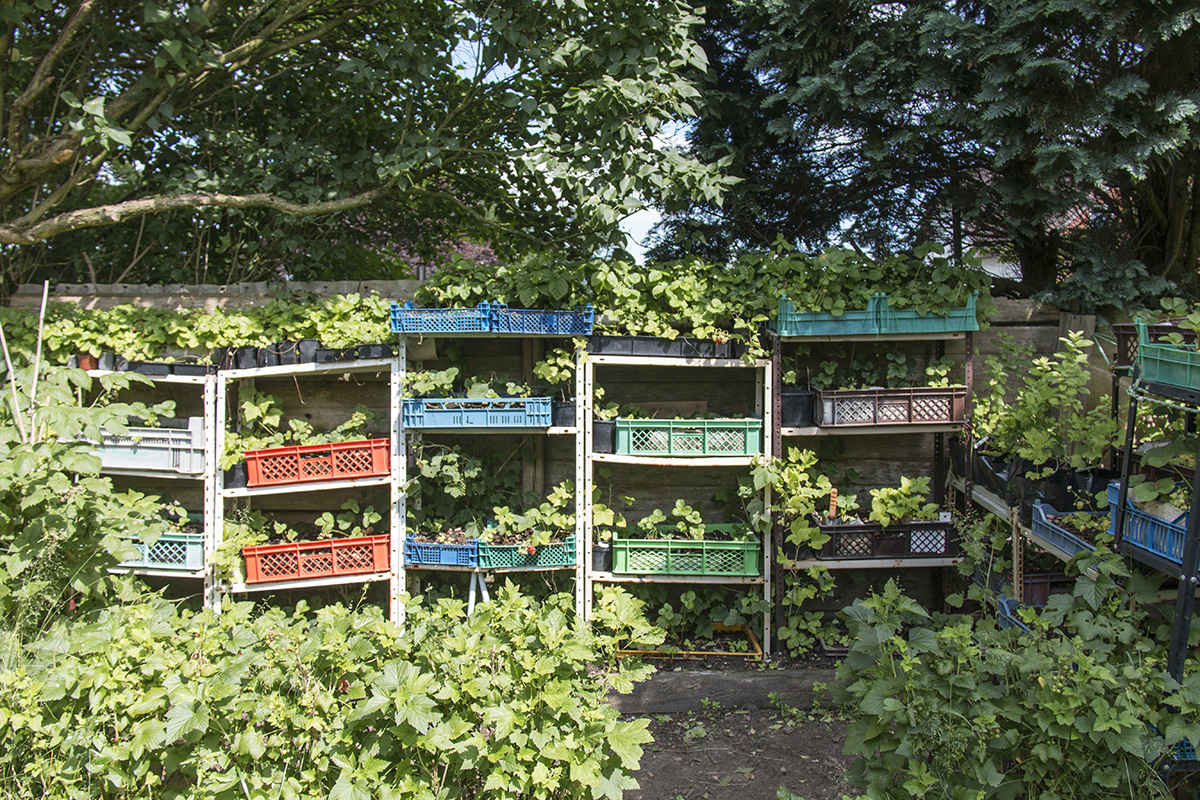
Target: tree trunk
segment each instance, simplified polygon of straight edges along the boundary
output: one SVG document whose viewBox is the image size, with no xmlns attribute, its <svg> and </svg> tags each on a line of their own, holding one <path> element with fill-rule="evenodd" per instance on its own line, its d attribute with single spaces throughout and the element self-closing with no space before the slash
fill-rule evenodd
<svg viewBox="0 0 1200 800">
<path fill-rule="evenodd" d="M 1060 236 L 1058 231 L 1043 231 L 1031 236 L 1017 235 L 1014 240 L 1014 245 L 1022 271 L 1022 287 L 1025 294 L 1030 295 L 1051 288 L 1056 284 L 1058 271 L 1058 257 L 1060 246 Z"/>
</svg>

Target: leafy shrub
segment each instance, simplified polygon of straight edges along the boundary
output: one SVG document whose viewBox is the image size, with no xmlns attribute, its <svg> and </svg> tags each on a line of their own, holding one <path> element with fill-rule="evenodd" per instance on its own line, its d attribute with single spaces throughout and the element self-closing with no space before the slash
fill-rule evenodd
<svg viewBox="0 0 1200 800">
<path fill-rule="evenodd" d="M 651 635 L 639 604 L 624 592 L 608 592 L 598 602 L 594 629 L 576 620 L 569 596 L 560 595 L 538 605 L 509 585 L 468 618 L 460 601 L 441 601 L 432 609 L 410 602 L 403 631 L 384 620 L 377 609 L 348 610 L 337 605 L 310 614 L 302 604 L 290 617 L 277 607 L 256 616 L 251 604 L 235 604 L 220 615 L 180 613 L 159 599 L 112 609 L 87 624 L 59 624 L 22 669 L 0 673 L 0 791 L 9 798 L 232 798 L 236 797 L 351 798 L 620 797 L 647 741 L 646 721 L 622 722 L 603 697 L 610 686 L 626 692 L 648 669 L 613 658 L 618 643 Z"/>
<path fill-rule="evenodd" d="M 850 773 L 870 798 L 938 797 L 955 798 L 1117 798 L 1166 796 L 1155 766 L 1170 745 L 1185 738 L 1200 742 L 1200 726 L 1193 722 L 1200 699 L 1200 675 L 1188 675 L 1180 689 L 1165 674 L 1164 637 L 1150 630 L 1144 604 L 1156 594 L 1143 578 L 1128 574 L 1121 562 L 1101 545 L 1093 562 L 1077 558 L 1068 568 L 1077 575 L 1074 595 L 1055 595 L 1043 612 L 1020 611 L 1032 634 L 998 629 L 993 619 L 931 614 L 889 582 L 884 591 L 848 608 L 853 646 L 839 669 L 835 699 L 855 704 L 858 717 L 849 727 L 845 748 L 859 757 Z M 1139 590 L 1135 593 L 1118 588 L 1116 577 Z"/>
</svg>

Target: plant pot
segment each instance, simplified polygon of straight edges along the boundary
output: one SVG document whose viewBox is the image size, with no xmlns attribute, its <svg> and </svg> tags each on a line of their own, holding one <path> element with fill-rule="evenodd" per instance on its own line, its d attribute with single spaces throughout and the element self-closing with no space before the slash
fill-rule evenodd
<svg viewBox="0 0 1200 800">
<path fill-rule="evenodd" d="M 78 368 L 86 370 L 97 370 L 99 361 L 98 357 L 90 353 L 79 353 L 76 357 L 76 361 Z"/>
<path fill-rule="evenodd" d="M 116 371 L 128 371 L 130 368 L 130 363 L 124 356 L 114 355 L 113 364 L 113 369 Z"/>
<path fill-rule="evenodd" d="M 236 352 L 234 348 L 226 347 L 219 347 L 212 350 L 211 363 L 219 370 L 228 370 L 234 367 L 235 354 Z"/>
<path fill-rule="evenodd" d="M 356 355 L 358 359 L 380 359 L 392 357 L 393 353 L 391 346 L 386 344 L 379 343 L 377 344 L 366 344 L 358 346 Z"/>
<path fill-rule="evenodd" d="M 679 340 L 673 340 L 655 337 L 632 337 L 632 354 L 641 356 L 658 357 L 669 357 L 682 355 L 682 346 Z"/>
<path fill-rule="evenodd" d="M 243 346 L 236 349 L 234 357 L 234 365 L 236 369 L 254 369 L 257 365 L 257 352 L 258 348 L 251 346 Z"/>
<path fill-rule="evenodd" d="M 101 353 L 98 359 L 98 369 L 106 371 L 111 371 L 115 369 L 115 356 L 113 352 L 106 351 Z"/>
<path fill-rule="evenodd" d="M 355 360 L 357 348 L 316 348 L 314 362 L 321 363 L 332 363 L 350 360 Z"/>
<path fill-rule="evenodd" d="M 556 399 L 552 401 L 552 426 L 557 427 L 573 427 L 576 423 L 575 402 L 575 398 L 569 398 L 565 400 L 558 400 Z"/>
<path fill-rule="evenodd" d="M 715 341 L 682 337 L 675 341 L 675 347 L 683 357 L 696 358 L 716 358 L 718 354 L 718 346 Z"/>
<path fill-rule="evenodd" d="M 592 451 L 598 453 L 613 453 L 615 449 L 615 438 L 616 424 L 615 420 L 593 420 Z"/>
<path fill-rule="evenodd" d="M 257 347 L 256 356 L 256 366 L 261 367 L 269 367 L 278 366 L 280 363 L 278 351 L 274 346 Z"/>
<path fill-rule="evenodd" d="M 171 367 L 168 363 L 154 362 L 132 361 L 127 364 L 128 369 L 139 374 L 150 376 L 161 376 L 170 375 Z"/>
<path fill-rule="evenodd" d="M 244 462 L 235 465 L 224 471 L 224 488 L 229 489 L 246 487 L 248 479 L 248 471 L 247 466 Z"/>
<path fill-rule="evenodd" d="M 814 425 L 814 391 L 808 387 L 784 386 L 782 390 L 781 401 L 781 426 L 801 428 L 810 427 Z"/>
<path fill-rule="evenodd" d="M 299 363 L 299 355 L 296 341 L 285 340 L 276 343 L 270 346 L 276 353 L 279 365 L 294 365 Z"/>
<path fill-rule="evenodd" d="M 319 342 L 315 339 L 303 339 L 296 342 L 296 347 L 298 363 L 311 363 L 316 361 L 316 352 L 319 347 Z"/>
<path fill-rule="evenodd" d="M 594 335 L 588 338 L 588 353 L 610 355 L 632 355 L 632 341 L 634 337 L 603 335 Z"/>
<path fill-rule="evenodd" d="M 186 376 L 197 376 L 202 377 L 209 374 L 210 365 L 204 364 L 180 362 L 176 362 L 171 365 L 171 373 L 175 375 Z"/>
<path fill-rule="evenodd" d="M 613 563 L 612 556 L 612 547 L 610 542 L 595 542 L 592 547 L 592 556 L 591 567 L 594 572 L 611 572 Z"/>
</svg>

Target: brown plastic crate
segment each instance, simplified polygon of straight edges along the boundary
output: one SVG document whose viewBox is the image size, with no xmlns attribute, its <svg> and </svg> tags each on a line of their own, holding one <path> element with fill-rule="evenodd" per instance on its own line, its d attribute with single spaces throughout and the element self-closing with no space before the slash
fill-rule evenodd
<svg viewBox="0 0 1200 800">
<path fill-rule="evenodd" d="M 958 423 L 965 421 L 966 386 L 947 387 L 923 387 L 890 389 L 878 388 L 855 390 L 817 390 L 815 394 L 814 419 L 816 425 L 822 427 L 907 424 Z"/>
</svg>

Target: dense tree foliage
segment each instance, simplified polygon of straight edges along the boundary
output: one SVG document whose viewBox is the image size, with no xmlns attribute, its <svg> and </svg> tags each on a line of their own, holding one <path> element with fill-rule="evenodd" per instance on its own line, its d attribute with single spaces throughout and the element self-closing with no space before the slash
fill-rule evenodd
<svg viewBox="0 0 1200 800">
<path fill-rule="evenodd" d="M 694 90 L 686 75 L 704 68 L 704 54 L 689 37 L 697 18 L 677 0 L 585 2 L 436 0 L 158 3 L 85 0 L 77 4 L 16 2 L 0 10 L 0 77 L 6 98 L 0 112 L 0 236 L 7 282 L 49 275 L 66 279 L 220 281 L 281 273 L 308 278 L 334 267 L 346 275 L 377 276 L 387 271 L 378 254 L 419 248 L 435 251 L 449 242 L 489 241 L 501 252 L 555 248 L 587 252 L 615 235 L 615 223 L 648 196 L 669 204 L 692 192 L 714 201 L 722 183 L 712 172 L 655 144 L 663 120 L 689 115 Z"/>
<path fill-rule="evenodd" d="M 736 174 L 747 179 L 724 206 L 704 202 L 686 215 L 669 216 L 658 253 L 668 253 L 702 235 L 719 255 L 762 244 L 778 234 L 796 243 L 843 238 L 866 245 L 907 244 L 931 236 L 948 240 L 957 234 L 1021 265 L 1026 289 L 1042 290 L 1073 273 L 1062 289 L 1088 306 L 1131 300 L 1172 280 L 1195 292 L 1200 248 L 1197 167 L 1200 20 L 1194 3 L 1087 0 L 1067 3 L 928 0 L 900 4 L 870 0 L 781 0 L 768 4 L 732 0 L 716 4 L 701 37 L 714 66 L 702 119 L 690 137 L 697 156 L 732 158 Z"/>
</svg>

